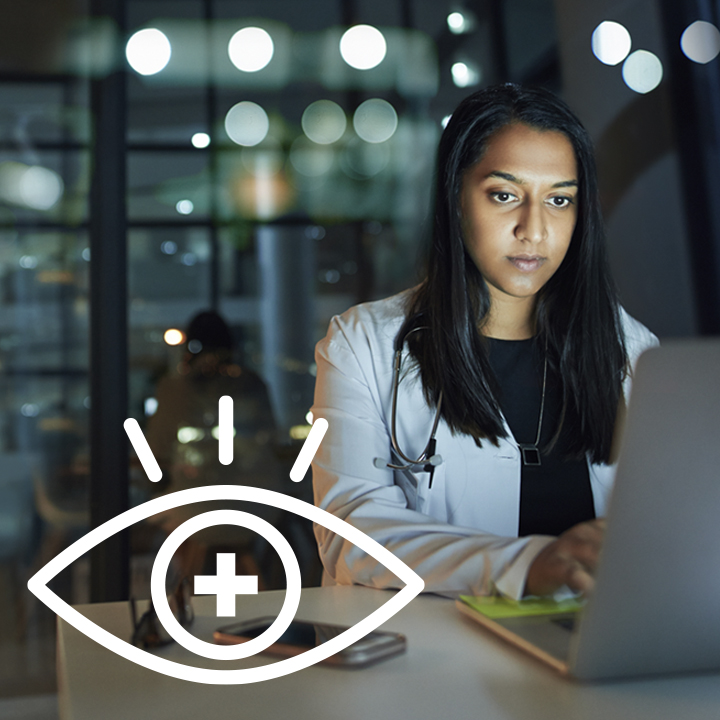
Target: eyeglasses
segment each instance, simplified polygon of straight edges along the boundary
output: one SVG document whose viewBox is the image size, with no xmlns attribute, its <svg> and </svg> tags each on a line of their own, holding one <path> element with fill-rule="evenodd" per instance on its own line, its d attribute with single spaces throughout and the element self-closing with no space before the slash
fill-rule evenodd
<svg viewBox="0 0 720 720">
<path fill-rule="evenodd" d="M 130 598 L 130 608 L 133 626 L 133 633 L 130 641 L 134 646 L 144 649 L 149 649 L 163 646 L 172 643 L 173 639 L 161 624 L 151 600 L 148 610 L 138 619 L 135 598 Z M 183 578 L 172 593 L 168 597 L 168 602 L 173 615 L 184 628 L 191 625 L 194 619 L 194 612 L 191 599 L 191 586 L 188 578 Z"/>
</svg>

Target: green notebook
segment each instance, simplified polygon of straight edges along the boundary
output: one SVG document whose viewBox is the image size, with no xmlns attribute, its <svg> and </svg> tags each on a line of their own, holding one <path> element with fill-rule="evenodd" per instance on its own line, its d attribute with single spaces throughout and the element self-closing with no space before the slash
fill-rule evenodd
<svg viewBox="0 0 720 720">
<path fill-rule="evenodd" d="M 461 595 L 460 599 L 473 609 L 491 619 L 497 619 L 514 617 L 533 616 L 577 612 L 583 608 L 586 600 L 573 598 L 560 601 L 544 598 L 532 598 L 516 601 L 497 596 L 469 596 Z"/>
</svg>

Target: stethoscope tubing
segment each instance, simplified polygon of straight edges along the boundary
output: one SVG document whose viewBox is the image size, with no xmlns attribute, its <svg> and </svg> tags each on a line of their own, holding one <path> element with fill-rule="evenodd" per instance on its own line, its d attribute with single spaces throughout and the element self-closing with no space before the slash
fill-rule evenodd
<svg viewBox="0 0 720 720">
<path fill-rule="evenodd" d="M 428 441 L 423 451 L 418 458 L 413 459 L 404 454 L 398 443 L 396 428 L 397 415 L 398 395 L 402 362 L 402 349 L 407 335 L 418 330 L 427 329 L 426 327 L 418 327 L 413 329 L 399 340 L 396 346 L 393 368 L 392 397 L 391 410 L 391 427 L 390 438 L 393 451 L 405 464 L 396 464 L 388 462 L 387 467 L 394 470 L 412 470 L 429 465 L 432 469 L 443 462 L 442 457 L 434 452 L 436 443 L 435 436 L 440 421 L 443 395 L 441 391 L 438 397 L 435 414 L 431 431 Z"/>
</svg>

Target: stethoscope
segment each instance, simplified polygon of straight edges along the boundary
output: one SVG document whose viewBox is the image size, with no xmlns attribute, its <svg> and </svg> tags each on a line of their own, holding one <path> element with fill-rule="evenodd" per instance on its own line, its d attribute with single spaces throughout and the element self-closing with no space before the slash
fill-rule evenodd
<svg viewBox="0 0 720 720">
<path fill-rule="evenodd" d="M 436 453 L 436 432 L 441 416 L 442 390 L 439 395 L 432 427 L 428 441 L 422 453 L 415 459 L 408 457 L 402 450 L 399 445 L 396 432 L 396 423 L 399 385 L 402 366 L 402 352 L 405 341 L 410 334 L 419 330 L 427 330 L 427 326 L 419 326 L 411 329 L 396 338 L 394 345 L 394 362 L 392 387 L 391 428 L 390 437 L 392 454 L 398 458 L 400 462 L 393 463 L 378 457 L 374 458 L 373 463 L 379 469 L 389 468 L 394 470 L 429 473 L 429 479 L 428 488 L 431 488 L 435 468 L 444 462 L 442 456 Z"/>
</svg>

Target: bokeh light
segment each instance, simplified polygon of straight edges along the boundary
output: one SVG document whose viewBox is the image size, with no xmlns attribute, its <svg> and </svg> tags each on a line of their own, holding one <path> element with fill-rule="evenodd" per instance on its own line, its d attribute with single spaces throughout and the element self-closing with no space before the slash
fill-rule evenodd
<svg viewBox="0 0 720 720">
<path fill-rule="evenodd" d="M 385 57 L 387 50 L 387 46 L 384 36 L 377 28 L 367 25 L 355 25 L 347 30 L 342 36 L 340 42 L 340 53 L 345 62 L 352 67 L 361 70 L 367 70 L 375 67 L 380 64 Z"/>
<path fill-rule="evenodd" d="M 156 398 L 152 397 L 149 397 L 144 400 L 144 411 L 145 415 L 149 417 L 154 415 L 157 410 L 159 404 Z"/>
<path fill-rule="evenodd" d="M 637 50 L 628 56 L 623 65 L 622 72 L 623 78 L 627 86 L 632 90 L 641 94 L 645 94 L 656 88 L 661 82 L 663 75 L 663 69 L 662 64 L 658 57 L 649 51 Z"/>
<path fill-rule="evenodd" d="M 191 140 L 191 144 L 195 147 L 200 149 L 208 147 L 210 143 L 211 139 L 209 134 L 202 132 L 193 134 Z"/>
<path fill-rule="evenodd" d="M 330 171 L 334 162 L 335 153 L 333 148 L 316 144 L 305 137 L 301 135 L 292 143 L 289 154 L 290 163 L 297 172 L 306 177 L 320 177 Z"/>
<path fill-rule="evenodd" d="M 390 103 L 384 100 L 375 98 L 367 100 L 358 107 L 353 116 L 353 125 L 356 133 L 363 140 L 369 143 L 381 143 L 389 139 L 396 131 L 398 124 L 398 117 L 396 111 Z"/>
<path fill-rule="evenodd" d="M 457 35 L 467 33 L 474 29 L 476 22 L 475 17 L 467 10 L 457 10 L 448 14 L 446 20 L 448 28 L 450 32 Z"/>
<path fill-rule="evenodd" d="M 711 61 L 720 54 L 720 31 L 716 26 L 711 23 L 703 21 L 696 21 L 687 27 L 681 37 L 680 43 L 683 53 L 691 60 L 697 63 L 705 64 Z"/>
<path fill-rule="evenodd" d="M 188 215 L 192 213 L 194 209 L 194 205 L 192 201 L 188 199 L 182 199 L 176 203 L 176 211 L 180 214 L 184 215 Z"/>
<path fill-rule="evenodd" d="M 175 346 L 179 345 L 183 343 L 185 339 L 184 333 L 180 330 L 175 328 L 169 328 L 164 332 L 163 338 L 166 343 L 171 346 Z"/>
<path fill-rule="evenodd" d="M 31 166 L 26 169 L 22 175 L 19 187 L 20 196 L 25 204 L 32 209 L 47 210 L 53 207 L 60 198 L 63 192 L 63 182 L 58 174 L 51 170 L 40 166 Z"/>
<path fill-rule="evenodd" d="M 146 76 L 156 74 L 163 70 L 170 60 L 172 52 L 170 41 L 164 33 L 155 28 L 148 28 L 135 32 L 129 39 L 126 46 L 126 56 L 129 64 L 138 73 Z"/>
<path fill-rule="evenodd" d="M 451 68 L 452 78 L 455 85 L 462 88 L 474 86 L 478 84 L 480 80 L 480 72 L 478 67 L 471 63 L 467 62 L 455 62 Z"/>
<path fill-rule="evenodd" d="M 36 417 L 39 413 L 39 408 L 37 404 L 31 403 L 26 403 L 21 406 L 21 414 L 26 417 Z"/>
<path fill-rule="evenodd" d="M 387 167 L 390 157 L 390 150 L 389 145 L 381 143 L 369 143 L 355 138 L 345 146 L 340 157 L 340 167 L 348 176 L 358 179 L 366 179 L 377 175 Z"/>
<path fill-rule="evenodd" d="M 274 49 L 273 40 L 267 31 L 258 27 L 245 27 L 234 34 L 228 43 L 228 54 L 233 65 L 243 72 L 256 72 L 267 66 L 273 57 Z"/>
<path fill-rule="evenodd" d="M 23 255 L 19 260 L 19 264 L 22 268 L 27 269 L 33 269 L 37 267 L 38 263 L 37 257 L 30 255 Z"/>
<path fill-rule="evenodd" d="M 14 204 L 37 210 L 50 210 L 63 195 L 64 185 L 61 177 L 54 171 L 41 166 L 29 166 L 22 163 L 11 161 L 0 164 L 0 197 Z"/>
<path fill-rule="evenodd" d="M 347 119 L 345 113 L 338 104 L 329 100 L 318 100 L 307 107 L 302 116 L 301 123 L 305 135 L 314 142 L 320 144 L 330 144 L 340 139 L 344 133 L 347 125 Z"/>
<path fill-rule="evenodd" d="M 592 35 L 592 51 L 598 60 L 607 65 L 616 65 L 625 60 L 631 50 L 632 42 L 629 31 L 622 24 L 612 21 L 604 21 L 597 26 Z"/>
<path fill-rule="evenodd" d="M 255 103 L 247 101 L 243 101 L 233 106 L 228 112 L 225 118 L 225 129 L 230 139 L 237 144 L 248 147 L 257 145 L 265 139 L 269 130 L 269 117 L 263 108 Z"/>
</svg>

